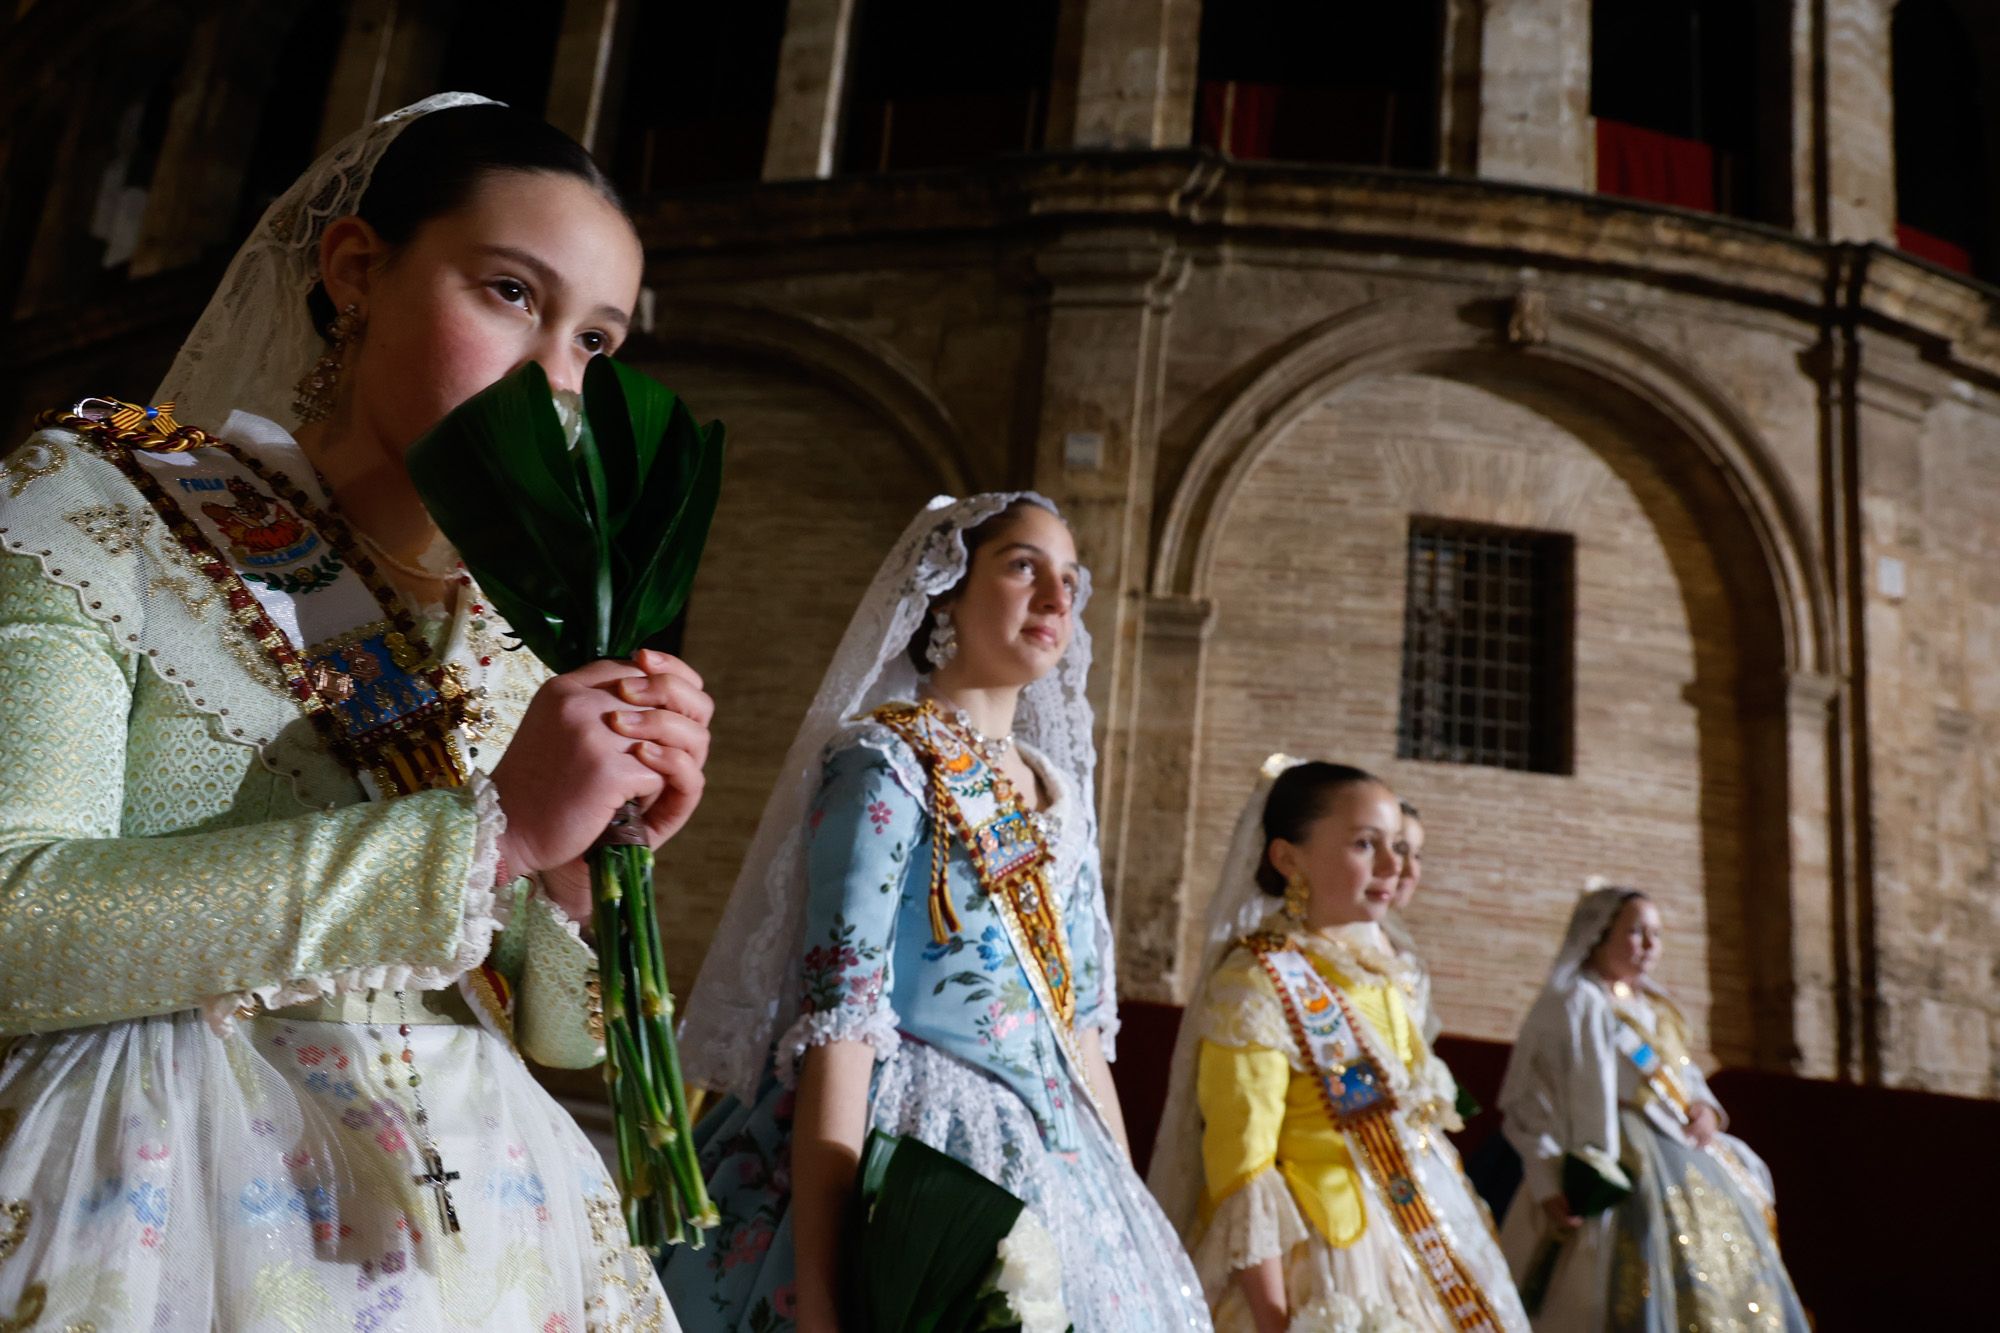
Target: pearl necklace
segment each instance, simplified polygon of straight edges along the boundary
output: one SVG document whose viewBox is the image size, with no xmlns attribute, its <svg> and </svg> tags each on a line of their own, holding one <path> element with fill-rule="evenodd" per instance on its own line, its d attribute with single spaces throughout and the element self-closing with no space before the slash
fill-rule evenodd
<svg viewBox="0 0 2000 1333">
<path fill-rule="evenodd" d="M 988 738 L 974 725 L 966 711 L 933 689 L 924 691 L 934 700 L 948 710 L 951 722 L 969 738 L 974 749 L 987 763 L 997 765 L 1014 746 L 1014 738 L 1011 733 L 997 738 Z"/>
</svg>

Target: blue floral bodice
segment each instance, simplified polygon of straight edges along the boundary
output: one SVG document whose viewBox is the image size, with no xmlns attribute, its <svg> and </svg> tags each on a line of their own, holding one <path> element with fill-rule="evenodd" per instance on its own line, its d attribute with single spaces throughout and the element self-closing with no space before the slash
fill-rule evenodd
<svg viewBox="0 0 2000 1333">
<path fill-rule="evenodd" d="M 897 1041 L 914 1039 L 943 1051 L 1010 1087 L 1031 1110 L 1051 1150 L 1075 1151 L 1080 1097 L 1048 1013 L 1044 1013 L 962 842 L 951 839 L 946 879 L 960 927 L 941 944 L 934 939 L 929 910 L 935 825 L 913 776 L 923 771 L 907 744 L 883 727 L 870 726 L 830 748 L 809 817 L 807 917 L 799 976 L 799 1009 L 806 1042 L 866 1038 L 883 1054 Z M 1077 1030 L 1107 1025 L 1113 1007 L 1105 1002 L 1096 925 L 1102 898 L 1095 846 L 1056 861 L 1050 886 L 1059 900 L 1074 973 Z M 1049 812 L 1052 824 L 1076 816 L 1088 794 L 1068 791 L 1047 764 L 1036 764 L 1056 799 Z"/>
</svg>

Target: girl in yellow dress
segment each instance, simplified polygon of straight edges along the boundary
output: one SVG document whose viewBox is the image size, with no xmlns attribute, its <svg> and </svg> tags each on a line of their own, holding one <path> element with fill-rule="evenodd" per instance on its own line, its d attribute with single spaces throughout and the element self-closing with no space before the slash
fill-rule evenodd
<svg viewBox="0 0 2000 1333">
<path fill-rule="evenodd" d="M 1402 820 L 1396 797 L 1376 777 L 1347 766 L 1274 756 L 1238 827 L 1210 918 L 1201 985 L 1183 1025 L 1150 1182 L 1187 1241 L 1223 1333 L 1349 1333 L 1424 1330 L 1524 1333 L 1529 1326 L 1489 1226 L 1452 1158 L 1442 1153 L 1440 1121 L 1449 1111 L 1423 1075 L 1432 1059 L 1381 925 L 1401 867 L 1394 846 Z"/>
</svg>

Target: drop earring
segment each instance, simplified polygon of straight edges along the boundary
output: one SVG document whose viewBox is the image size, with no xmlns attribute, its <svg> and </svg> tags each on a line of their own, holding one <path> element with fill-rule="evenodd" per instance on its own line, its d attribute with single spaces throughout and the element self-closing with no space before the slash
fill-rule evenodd
<svg viewBox="0 0 2000 1333">
<path fill-rule="evenodd" d="M 1293 874 L 1287 878 L 1284 894 L 1283 910 L 1287 917 L 1300 926 L 1306 923 L 1310 897 L 1310 883 L 1303 875 Z"/>
<path fill-rule="evenodd" d="M 294 407 L 301 425 L 323 421 L 332 412 L 347 350 L 363 326 L 357 305 L 350 303 L 338 313 L 327 333 L 327 349 L 296 385 Z"/>
<path fill-rule="evenodd" d="M 934 669 L 944 667 L 957 653 L 957 635 L 948 609 L 940 609 L 934 615 L 934 626 L 926 648 L 926 657 Z"/>
</svg>

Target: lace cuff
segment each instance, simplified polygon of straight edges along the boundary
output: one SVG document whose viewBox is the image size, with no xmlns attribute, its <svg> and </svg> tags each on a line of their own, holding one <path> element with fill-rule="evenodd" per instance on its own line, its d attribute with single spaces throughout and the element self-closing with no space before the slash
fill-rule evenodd
<svg viewBox="0 0 2000 1333">
<path fill-rule="evenodd" d="M 827 746 L 824 753 L 828 761 L 837 751 L 857 745 L 883 755 L 896 782 L 924 809 L 929 809 L 930 793 L 929 775 L 907 741 L 883 724 L 870 720 L 853 724 L 841 731 Z"/>
<path fill-rule="evenodd" d="M 1293 1247 L 1309 1239 L 1311 1233 L 1281 1174 L 1274 1166 L 1266 1168 L 1217 1205 L 1195 1251 L 1196 1266 L 1203 1275 L 1226 1274 L 1257 1265 L 1267 1259 L 1286 1256 Z"/>
<path fill-rule="evenodd" d="M 472 856 L 462 897 L 462 914 L 452 958 L 442 965 L 379 964 L 351 967 L 211 997 L 203 1006 L 203 1017 L 219 1036 L 229 1036 L 237 1016 L 247 1016 L 259 1007 L 270 1010 L 345 993 L 358 993 L 370 990 L 438 990 L 453 985 L 458 977 L 485 960 L 492 948 L 495 933 L 506 925 L 516 901 L 514 893 L 499 893 L 494 882 L 499 866 L 499 840 L 507 825 L 496 788 L 485 774 L 474 772 L 467 786 L 476 819 Z"/>
<path fill-rule="evenodd" d="M 1116 1040 L 1122 1026 L 1115 1003 L 1103 1002 L 1088 1013 L 1080 1017 L 1077 1025 L 1079 1029 L 1095 1029 L 1099 1034 L 1100 1048 L 1107 1063 L 1116 1061 Z"/>
<path fill-rule="evenodd" d="M 774 1052 L 774 1073 L 781 1084 L 788 1088 L 796 1087 L 798 1064 L 807 1050 L 834 1042 L 864 1042 L 874 1048 L 876 1062 L 886 1061 L 896 1053 L 901 1040 L 897 1027 L 899 1020 L 894 1010 L 883 1005 L 871 1011 L 843 1008 L 802 1014 L 780 1038 Z"/>
</svg>

